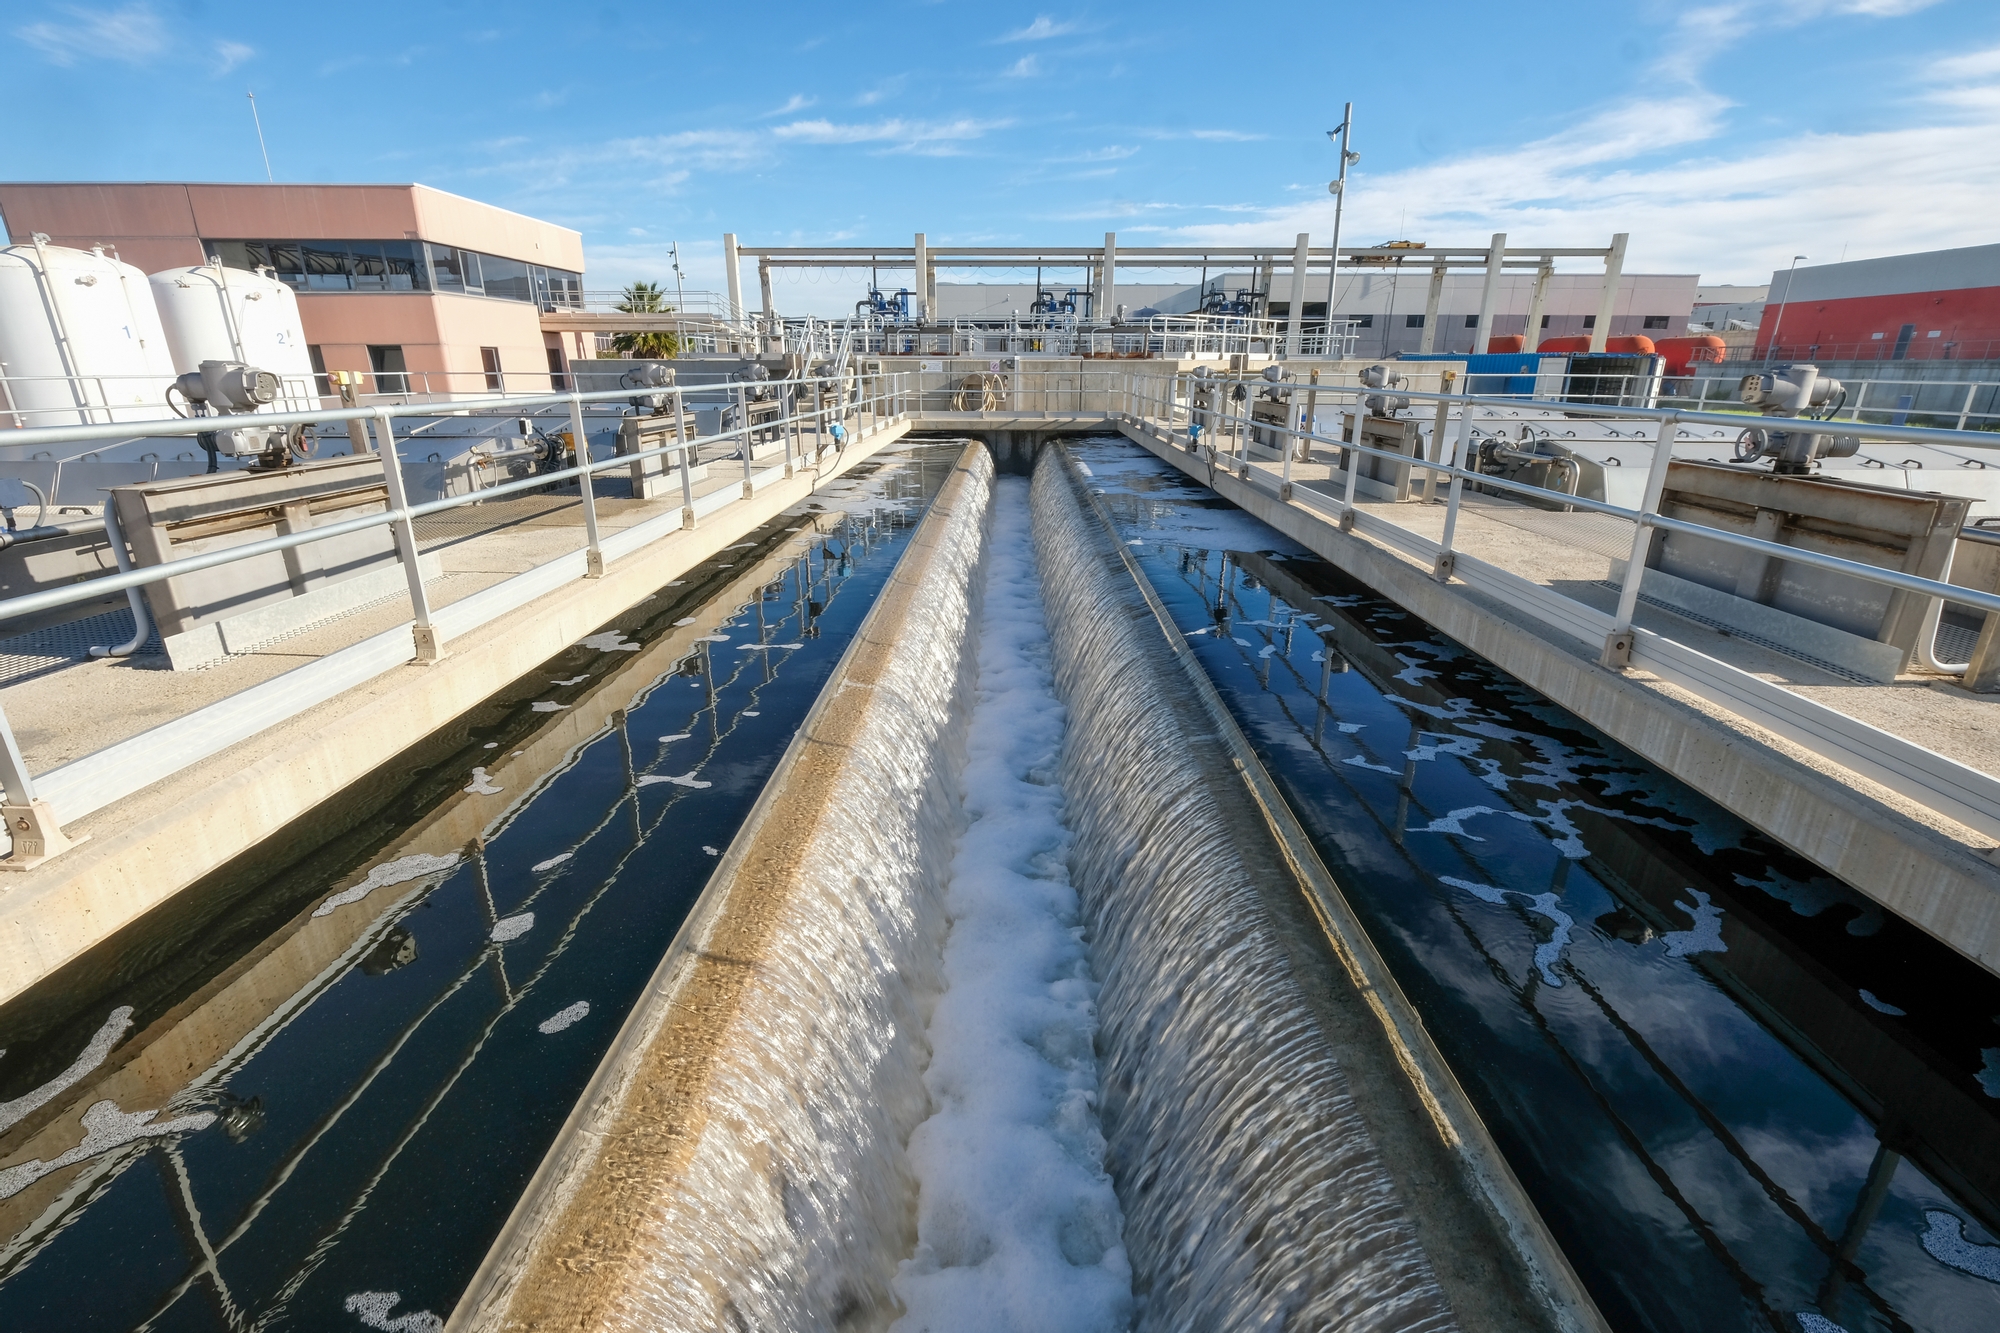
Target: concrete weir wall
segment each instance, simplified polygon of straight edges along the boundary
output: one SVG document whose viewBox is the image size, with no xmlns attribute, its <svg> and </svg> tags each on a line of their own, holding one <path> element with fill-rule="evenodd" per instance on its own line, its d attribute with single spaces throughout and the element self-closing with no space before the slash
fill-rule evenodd
<svg viewBox="0 0 2000 1333">
<path fill-rule="evenodd" d="M 919 1239 L 909 1136 L 929 1113 L 927 1019 L 942 991 L 949 861 L 959 830 L 954 801 L 975 685 L 973 615 L 982 585 L 992 455 L 971 445 L 934 503 L 895 573 L 452 1316 L 449 1330 L 883 1329 L 902 1313 L 893 1281 Z M 1559 1256 L 1518 1242 L 1539 1220 L 1483 1204 L 1477 1175 L 1506 1176 L 1488 1142 L 1409 1072 L 1415 1057 L 1390 1037 L 1379 1006 L 1341 965 L 1288 852 L 1277 844 L 1115 545 L 1069 480 L 1060 450 L 1043 449 L 1034 490 L 1034 535 L 1058 691 L 1071 724 L 1059 763 L 1084 930 L 1097 978 L 1105 1157 L 1124 1215 L 1138 1329 L 1334 1326 L 1377 1333 L 1601 1328 Z"/>
<path fill-rule="evenodd" d="M 453 1316 L 451 1329 L 878 1328 L 895 1305 L 888 1282 L 915 1242 L 914 1183 L 903 1148 L 927 1107 L 923 1012 L 936 992 L 945 925 L 940 894 L 954 831 L 944 782 L 963 731 L 969 601 L 983 542 L 992 464 L 983 446 L 970 445 L 938 495 L 899 566 L 733 844 Z"/>
</svg>

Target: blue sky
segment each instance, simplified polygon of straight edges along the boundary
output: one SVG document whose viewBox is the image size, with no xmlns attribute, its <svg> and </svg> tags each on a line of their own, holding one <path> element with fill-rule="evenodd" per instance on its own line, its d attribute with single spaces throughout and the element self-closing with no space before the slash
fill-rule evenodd
<svg viewBox="0 0 2000 1333">
<path fill-rule="evenodd" d="M 961 4 L 346 4 L 336 7 L 140 0 L 9 9 L 0 59 L 13 125 L 0 173 L 15 179 L 263 180 L 245 92 L 255 89 L 278 181 L 417 181 L 573 226 L 584 232 L 593 289 L 666 274 L 665 247 L 679 240 L 692 287 L 719 287 L 721 232 L 755 243 L 905 244 L 921 228 L 937 243 L 1096 243 L 1111 229 L 1128 245 L 1276 241 L 1331 233 L 1334 152 L 1323 133 L 1353 98 L 1358 151 L 1343 240 L 1481 244 L 1498 229 L 1523 244 L 1600 245 L 1613 230 L 1632 233 L 1630 269 L 1757 283 L 1801 252 L 1813 262 L 2000 241 L 2000 1 L 1975 0 L 1630 0 L 1626 3 L 1186 4 L 1030 8 Z M 782 309 L 831 311 L 851 304 L 859 274 L 778 288 Z"/>
</svg>

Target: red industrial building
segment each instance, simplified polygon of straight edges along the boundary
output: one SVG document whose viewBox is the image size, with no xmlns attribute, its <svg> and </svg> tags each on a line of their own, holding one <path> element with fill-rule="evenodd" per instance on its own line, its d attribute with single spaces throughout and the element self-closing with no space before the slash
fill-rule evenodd
<svg viewBox="0 0 2000 1333">
<path fill-rule="evenodd" d="M 1855 360 L 1992 359 L 2000 356 L 2000 244 L 1996 244 L 1775 271 L 1756 344 L 1756 355 L 1778 359 Z"/>
</svg>

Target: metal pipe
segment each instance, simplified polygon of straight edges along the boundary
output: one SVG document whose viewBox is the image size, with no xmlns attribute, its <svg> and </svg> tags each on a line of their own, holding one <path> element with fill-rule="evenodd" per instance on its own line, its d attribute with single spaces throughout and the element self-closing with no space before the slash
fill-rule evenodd
<svg viewBox="0 0 2000 1333">
<path fill-rule="evenodd" d="M 137 587 L 128 587 L 126 591 L 134 625 L 133 636 L 124 643 L 108 647 L 93 646 L 88 650 L 91 657 L 126 657 L 138 651 L 150 637 L 151 622 L 140 591 Z M 106 535 L 119 572 L 130 572 L 132 567 L 116 514 L 115 497 L 107 497 L 104 516 L 97 522 Z"/>
</svg>

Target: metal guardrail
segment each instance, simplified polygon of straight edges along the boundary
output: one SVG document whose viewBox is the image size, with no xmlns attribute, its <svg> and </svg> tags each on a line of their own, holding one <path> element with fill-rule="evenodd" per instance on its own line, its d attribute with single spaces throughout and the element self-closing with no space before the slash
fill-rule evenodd
<svg viewBox="0 0 2000 1333">
<path fill-rule="evenodd" d="M 1300 426 L 1299 407 L 1314 392 L 1352 419 L 1368 389 L 1360 385 L 1287 383 L 1293 403 L 1284 422 L 1251 419 L 1252 396 L 1273 386 L 1258 376 L 1209 375 L 1198 382 L 1215 393 L 1208 441 L 1198 432 L 1191 373 L 1133 368 L 1066 370 L 1054 392 L 1075 404 L 1047 401 L 1048 385 L 1027 392 L 1042 402 L 997 404 L 986 415 L 1127 418 L 1180 447 L 1231 461 L 1247 480 L 1256 436 L 1278 437 L 1280 498 L 1334 508 L 1344 520 L 1432 563 L 1436 579 L 1471 578 L 1542 621 L 1600 647 L 1600 662 L 1613 669 L 1641 663 L 1856 769 L 1987 831 L 2000 832 L 2000 782 L 1633 626 L 1648 541 L 1654 529 L 1693 534 L 1748 551 L 1999 614 L 1999 595 L 1684 522 L 1658 512 L 1677 425 L 1744 426 L 1742 414 L 1590 404 L 1591 415 L 1655 424 L 1654 457 L 1638 509 L 1565 494 L 1564 505 L 1633 522 L 1634 542 L 1616 612 L 1611 615 L 1455 551 L 1454 541 L 1466 483 L 1546 500 L 1551 491 L 1465 467 L 1479 411 L 1566 410 L 1575 404 L 1515 397 L 1395 389 L 1398 396 L 1441 405 L 1454 430 L 1441 458 L 1416 457 L 1328 437 Z M 272 695 L 245 712 L 263 720 L 208 728 L 181 767 L 405 661 L 437 657 L 444 642 L 576 577 L 601 575 L 605 562 L 658 536 L 737 499 L 727 488 L 696 500 L 688 471 L 694 449 L 735 441 L 744 457 L 744 495 L 756 488 L 753 436 L 776 430 L 784 442 L 788 474 L 802 428 L 865 418 L 878 427 L 927 410 L 925 396 L 948 395 L 945 411 L 960 416 L 961 376 L 900 373 L 770 382 L 783 394 L 832 392 L 834 401 L 752 424 L 740 401 L 738 423 L 727 431 L 413 506 L 404 488 L 393 425 L 396 417 L 567 407 L 573 439 L 583 442 L 585 405 L 629 399 L 634 390 L 533 394 L 258 415 L 265 423 L 372 421 L 385 458 L 390 504 L 386 512 L 0 601 L 0 621 L 376 526 L 392 526 L 406 573 L 413 615 L 410 625 L 347 650 L 350 663 L 323 659 L 256 688 Z M 416 562 L 415 519 L 573 478 L 584 501 L 584 548 L 435 613 Z M 1357 461 L 1367 455 L 1406 466 L 1449 482 L 1443 538 L 1434 542 L 1356 508 Z M 683 508 L 604 540 L 599 532 L 591 477 L 647 459 L 673 456 L 681 466 Z M 81 777 L 95 755 L 43 776 L 66 792 L 64 817 L 73 819 L 165 774 Z M 1300 444 L 1342 450 L 1347 485 L 1339 499 L 1292 488 L 1292 466 Z M 1867 438 L 1990 450 L 2000 447 L 1991 433 L 1842 422 Z M 132 437 L 135 422 L 8 431 L 9 443 L 51 444 Z M 34 802 L 36 786 L 0 713 L 0 777 L 12 809 Z M 215 423 L 211 418 L 141 423 L 147 435 L 193 435 Z M 678 410 L 692 389 L 663 389 Z M 1228 392 L 1239 384 L 1246 390 L 1240 404 Z"/>
<path fill-rule="evenodd" d="M 384 672 L 412 660 L 437 660 L 445 643 L 577 577 L 601 577 L 607 562 L 754 494 L 761 484 L 794 473 L 803 431 L 830 432 L 866 420 L 870 434 L 897 421 L 906 390 L 899 375 L 773 381 L 764 386 L 784 394 L 792 409 L 753 422 L 748 411 L 751 384 L 736 385 L 737 425 L 721 432 L 575 466 L 415 506 L 409 502 L 393 427 L 397 416 L 438 415 L 438 406 L 388 404 L 326 411 L 256 414 L 266 424 L 365 420 L 374 424 L 389 500 L 386 511 L 0 601 L 0 622 L 374 527 L 392 526 L 412 608 L 411 623 L 296 669 L 226 701 L 69 763 L 37 779 L 29 772 L 5 715 L 0 710 L 0 778 L 13 831 L 41 843 L 44 834 L 60 835 L 55 820 L 71 821 Z M 434 612 L 418 563 L 414 519 L 572 480 L 579 486 L 585 530 L 585 547 Z M 605 540 L 599 530 L 592 476 L 670 455 L 678 464 L 683 505 Z M 566 405 L 573 442 L 585 443 L 584 405 L 629 400 L 634 389 L 598 392 L 507 396 L 449 405 L 454 414 Z M 740 491 L 725 487 L 696 498 L 690 468 L 696 450 L 735 442 L 744 464 Z M 129 436 L 132 422 L 19 430 L 29 443 L 59 443 Z M 188 435 L 215 427 L 216 417 L 143 422 L 147 436 Z M 783 446 L 783 463 L 756 470 L 757 441 L 776 433 Z M 683 420 L 685 388 L 655 390 L 669 399 L 673 422 Z M 148 752 L 146 763 L 107 762 L 134 748 Z M 814 405 L 801 411 L 798 402 L 810 393 Z"/>
</svg>

